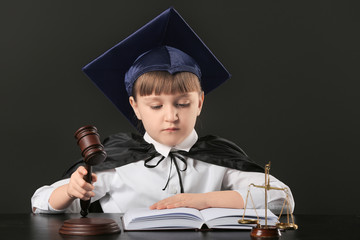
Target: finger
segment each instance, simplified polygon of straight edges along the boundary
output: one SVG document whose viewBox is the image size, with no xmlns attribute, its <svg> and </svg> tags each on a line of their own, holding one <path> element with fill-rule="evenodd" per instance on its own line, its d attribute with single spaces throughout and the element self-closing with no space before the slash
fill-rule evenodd
<svg viewBox="0 0 360 240">
<path fill-rule="evenodd" d="M 174 196 L 169 198 L 163 203 L 164 205 L 163 207 L 168 209 L 175 208 L 184 207 L 188 207 L 187 200 L 187 195 L 182 194 L 178 194 Z"/>
<path fill-rule="evenodd" d="M 164 205 L 156 205 L 158 206 L 154 209 L 160 210 L 168 208 Z"/>
<path fill-rule="evenodd" d="M 184 205 L 180 202 L 175 202 L 177 203 L 169 204 L 165 207 L 168 209 L 178 208 L 183 207 L 188 207 Z"/>
<path fill-rule="evenodd" d="M 151 206 L 150 205 L 150 209 L 155 210 L 153 209 L 161 210 L 159 209 L 164 209 L 165 207 L 163 203 L 161 202 L 163 201 L 160 201 L 156 203 Z"/>
<path fill-rule="evenodd" d="M 87 200 L 95 196 L 95 193 L 91 191 L 87 192 L 83 195 L 83 198 Z"/>
<path fill-rule="evenodd" d="M 76 185 L 88 191 L 90 191 L 94 189 L 94 186 L 90 183 L 86 182 L 80 174 L 77 174 L 73 176 L 72 177 L 70 180 L 70 184 L 72 185 Z"/>
<path fill-rule="evenodd" d="M 93 185 L 89 183 L 84 180 L 80 181 L 82 180 L 80 180 L 78 185 L 76 186 L 78 186 L 82 189 L 86 191 L 92 191 L 94 190 L 94 186 Z"/>
<path fill-rule="evenodd" d="M 161 202 L 157 205 L 156 209 L 160 209 L 158 210 L 163 209 L 167 209 L 169 205 L 170 205 L 174 204 L 172 202 L 164 201 L 162 202 Z"/>
<path fill-rule="evenodd" d="M 80 199 L 84 200 L 88 200 L 96 195 L 95 194 L 95 193 L 91 191 L 89 192 L 87 192 L 79 197 Z"/>
<path fill-rule="evenodd" d="M 74 185 L 73 187 L 74 193 L 73 195 L 79 198 L 80 198 L 84 197 L 87 192 L 86 190 L 77 185 Z"/>
<path fill-rule="evenodd" d="M 94 173 L 92 173 L 92 181 L 93 183 L 97 181 L 97 175 Z"/>
<path fill-rule="evenodd" d="M 94 186 L 91 184 L 86 182 L 84 179 L 80 178 L 74 178 L 69 185 L 76 191 L 80 193 L 80 194 L 84 194 L 89 191 L 93 191 L 94 190 Z"/>
<path fill-rule="evenodd" d="M 177 203 L 181 201 L 182 201 L 182 196 L 181 194 L 177 194 L 177 195 L 172 196 L 159 201 L 151 206 L 150 205 L 150 209 L 165 209 L 169 207 L 167 206 L 172 206 Z"/>
<path fill-rule="evenodd" d="M 94 188 L 94 185 L 93 187 L 92 183 L 87 182 L 83 177 L 79 176 L 75 179 L 76 184 L 80 186 L 82 188 L 88 191 L 91 190 L 95 189 Z"/>
<path fill-rule="evenodd" d="M 95 193 L 91 191 L 85 191 L 84 189 L 80 188 L 76 188 L 73 190 L 75 190 L 73 194 L 72 195 L 83 200 L 89 200 L 90 198 L 95 196 Z"/>
<path fill-rule="evenodd" d="M 85 176 L 87 173 L 87 171 L 84 166 L 80 166 L 80 168 L 79 166 L 76 172 L 82 176 Z"/>
</svg>

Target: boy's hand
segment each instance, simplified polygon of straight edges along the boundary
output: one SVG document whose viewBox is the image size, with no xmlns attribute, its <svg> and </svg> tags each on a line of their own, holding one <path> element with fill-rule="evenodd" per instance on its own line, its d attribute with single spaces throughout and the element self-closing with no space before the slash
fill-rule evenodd
<svg viewBox="0 0 360 240">
<path fill-rule="evenodd" d="M 80 166 L 71 176 L 70 181 L 67 188 L 67 195 L 71 198 L 79 198 L 82 200 L 89 200 L 90 198 L 95 196 L 95 195 L 94 191 L 93 193 L 94 187 L 92 184 L 88 183 L 84 180 L 84 176 L 87 174 L 87 170 L 82 166 Z M 92 173 L 92 182 L 96 182 L 97 178 L 96 174 Z"/>
<path fill-rule="evenodd" d="M 184 207 L 195 208 L 199 210 L 212 207 L 227 208 L 244 208 L 244 201 L 241 195 L 235 191 L 230 190 L 226 191 L 217 191 L 205 193 L 186 193 L 178 194 L 168 198 L 162 200 L 150 206 L 150 209 L 168 209 L 173 208 Z"/>
<path fill-rule="evenodd" d="M 205 194 L 201 193 L 181 193 L 162 200 L 150 206 L 150 209 L 167 209 L 183 207 L 195 208 L 201 210 L 209 207 L 207 203 Z"/>
</svg>

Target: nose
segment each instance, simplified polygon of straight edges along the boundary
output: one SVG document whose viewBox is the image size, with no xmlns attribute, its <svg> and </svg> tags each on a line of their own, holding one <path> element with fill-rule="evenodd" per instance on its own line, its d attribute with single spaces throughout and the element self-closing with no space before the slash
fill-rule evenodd
<svg viewBox="0 0 360 240">
<path fill-rule="evenodd" d="M 168 122 L 174 122 L 178 120 L 179 119 L 178 116 L 178 112 L 176 108 L 172 106 L 168 106 L 165 110 L 164 117 L 165 121 Z"/>
</svg>

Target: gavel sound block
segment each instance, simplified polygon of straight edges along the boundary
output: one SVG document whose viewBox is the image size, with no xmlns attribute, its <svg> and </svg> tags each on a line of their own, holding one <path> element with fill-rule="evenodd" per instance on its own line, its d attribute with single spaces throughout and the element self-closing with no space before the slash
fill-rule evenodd
<svg viewBox="0 0 360 240">
<path fill-rule="evenodd" d="M 80 199 L 81 210 L 80 214 L 84 217 L 78 219 L 74 219 L 66 220 L 62 226 L 59 231 L 61 234 L 70 235 L 101 235 L 106 234 L 119 233 L 120 229 L 118 225 L 115 221 L 111 219 L 99 218 L 87 218 L 89 206 L 90 206 L 90 199 L 85 201 Z M 89 125 L 79 128 L 75 133 L 75 137 L 79 146 L 81 150 L 87 172 L 87 176 L 84 176 L 84 180 L 91 184 L 92 176 L 92 166 L 96 165 L 104 161 L 106 157 L 106 153 L 103 146 L 100 141 L 99 135 L 97 131 L 96 127 Z"/>
</svg>

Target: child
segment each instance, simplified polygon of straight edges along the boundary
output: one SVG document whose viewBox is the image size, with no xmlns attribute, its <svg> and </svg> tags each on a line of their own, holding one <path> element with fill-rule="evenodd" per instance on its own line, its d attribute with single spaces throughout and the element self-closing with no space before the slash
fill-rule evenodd
<svg viewBox="0 0 360 240">
<path fill-rule="evenodd" d="M 109 157 L 104 163 L 94 167 L 93 184 L 86 183 L 83 179 L 87 172 L 84 167 L 76 165 L 68 172 L 69 177 L 51 185 L 39 188 L 32 197 L 32 212 L 40 213 L 80 212 L 79 199 L 95 201 L 99 200 L 103 212 L 126 212 L 129 208 L 148 207 L 152 209 L 160 209 L 182 207 L 190 207 L 200 209 L 212 207 L 243 208 L 249 184 L 264 185 L 263 169 L 251 161 L 241 149 L 227 140 L 212 136 L 199 138 L 194 129 L 197 117 L 200 115 L 204 101 L 204 94 L 215 88 L 230 77 L 227 71 L 189 27 L 175 10 L 170 8 L 136 32 L 85 67 L 85 72 L 135 126 L 140 123 L 140 131 L 145 130 L 143 138 L 136 135 L 118 134 L 109 137 L 103 142 Z M 268 202 L 270 210 L 278 212 L 286 196 L 282 191 L 269 191 Z M 257 208 L 264 208 L 264 193 L 262 189 L 252 188 L 252 197 Z M 270 184 L 275 187 L 288 187 L 271 175 Z M 294 201 L 289 189 L 290 203 L 293 211 Z"/>
</svg>

